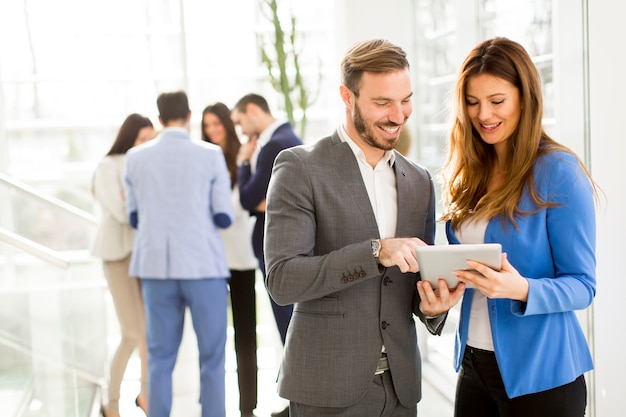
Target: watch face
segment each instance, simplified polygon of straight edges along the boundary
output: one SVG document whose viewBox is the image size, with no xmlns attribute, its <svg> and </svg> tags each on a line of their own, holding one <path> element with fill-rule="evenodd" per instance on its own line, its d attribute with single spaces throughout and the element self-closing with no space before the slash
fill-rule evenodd
<svg viewBox="0 0 626 417">
<path fill-rule="evenodd" d="M 373 240 L 372 239 L 371 244 L 372 253 L 374 257 L 378 257 L 380 252 L 381 246 L 381 244 L 379 240 Z"/>
</svg>

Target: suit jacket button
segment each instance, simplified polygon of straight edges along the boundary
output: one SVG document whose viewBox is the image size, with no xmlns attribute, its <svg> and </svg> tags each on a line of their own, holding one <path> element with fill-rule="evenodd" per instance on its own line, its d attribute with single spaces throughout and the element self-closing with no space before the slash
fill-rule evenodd
<svg viewBox="0 0 626 417">
<path fill-rule="evenodd" d="M 389 325 L 390 324 L 385 321 L 384 320 L 381 324 L 381 326 L 383 330 L 386 329 Z"/>
</svg>

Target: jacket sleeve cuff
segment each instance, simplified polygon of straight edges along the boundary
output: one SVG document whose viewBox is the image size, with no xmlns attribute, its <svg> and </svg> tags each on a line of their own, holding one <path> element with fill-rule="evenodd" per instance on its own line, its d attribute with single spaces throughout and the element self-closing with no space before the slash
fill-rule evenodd
<svg viewBox="0 0 626 417">
<path fill-rule="evenodd" d="M 444 326 L 447 318 L 448 312 L 435 317 L 424 317 L 423 321 L 427 329 L 431 334 L 436 335 L 441 335 Z"/>
<path fill-rule="evenodd" d="M 138 215 L 137 211 L 134 211 L 129 214 L 129 222 L 130 226 L 134 229 L 137 229 L 138 223 Z"/>
</svg>

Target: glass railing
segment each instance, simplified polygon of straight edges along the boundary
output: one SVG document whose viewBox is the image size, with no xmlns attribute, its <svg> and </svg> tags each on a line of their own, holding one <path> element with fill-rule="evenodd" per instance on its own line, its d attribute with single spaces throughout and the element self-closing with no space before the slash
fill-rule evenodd
<svg viewBox="0 0 626 417">
<path fill-rule="evenodd" d="M 0 175 L 0 415 L 4 417 L 90 416 L 99 400 L 104 378 L 107 357 L 106 300 L 106 283 L 103 279 L 99 260 L 90 257 L 87 250 L 95 225 L 94 217 L 64 202 L 39 193 Z"/>
</svg>

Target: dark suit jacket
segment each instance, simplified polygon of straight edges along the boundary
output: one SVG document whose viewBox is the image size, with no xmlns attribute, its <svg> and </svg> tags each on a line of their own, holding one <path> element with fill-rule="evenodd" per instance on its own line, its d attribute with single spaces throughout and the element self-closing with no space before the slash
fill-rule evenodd
<svg viewBox="0 0 626 417">
<path fill-rule="evenodd" d="M 376 221 L 353 151 L 335 134 L 310 146 L 293 148 L 280 153 L 276 160 L 268 193 L 267 207 L 265 253 L 267 264 L 267 286 L 272 297 L 279 304 L 295 304 L 287 338 L 279 379 L 279 395 L 294 402 L 321 407 L 344 407 L 354 403 L 365 393 L 372 381 L 383 343 L 386 349 L 394 385 L 400 402 L 407 407 L 414 406 L 421 397 L 421 364 L 417 341 L 414 314 L 424 319 L 418 308 L 419 296 L 416 287 L 418 273 L 401 273 L 397 267 L 386 268 L 379 266 L 371 253 L 370 239 L 379 237 Z M 396 237 L 417 237 L 430 244 L 434 243 L 435 223 L 435 199 L 433 182 L 427 170 L 409 161 L 397 153 L 394 166 L 397 180 L 398 209 Z M 431 333 L 440 333 L 443 320 L 435 328 L 425 321 Z"/>
<path fill-rule="evenodd" d="M 302 144 L 301 140 L 293 130 L 290 124 L 287 122 L 278 127 L 273 134 L 270 139 L 261 149 L 258 155 L 255 172 L 251 172 L 250 165 L 243 165 L 238 170 L 238 183 L 240 195 L 240 201 L 243 208 L 249 211 L 252 215 L 256 217 L 256 221 L 252 236 L 252 242 L 255 255 L 261 262 L 263 258 L 264 224 L 265 218 L 265 212 L 259 212 L 254 209 L 265 199 L 275 158 L 281 150 Z"/>
</svg>

